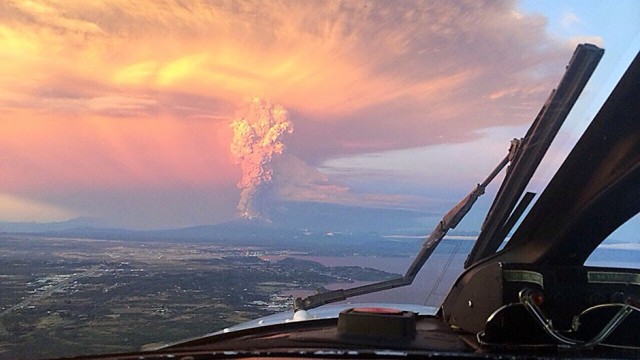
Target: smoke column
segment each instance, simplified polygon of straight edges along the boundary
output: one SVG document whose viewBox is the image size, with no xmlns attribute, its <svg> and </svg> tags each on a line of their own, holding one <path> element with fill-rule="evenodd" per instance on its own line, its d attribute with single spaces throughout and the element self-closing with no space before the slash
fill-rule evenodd
<svg viewBox="0 0 640 360">
<path fill-rule="evenodd" d="M 283 141 L 284 135 L 293 133 L 293 126 L 289 120 L 287 111 L 281 105 L 274 105 L 258 98 L 254 98 L 245 114 L 232 122 L 231 126 L 234 132 L 234 136 L 230 148 L 232 154 L 242 170 L 242 178 L 237 185 L 241 192 L 238 208 L 242 217 L 250 219 L 256 218 L 269 221 L 263 202 L 265 193 L 272 181 L 273 169 L 271 163 L 272 159 L 282 154 L 285 148 Z"/>
</svg>

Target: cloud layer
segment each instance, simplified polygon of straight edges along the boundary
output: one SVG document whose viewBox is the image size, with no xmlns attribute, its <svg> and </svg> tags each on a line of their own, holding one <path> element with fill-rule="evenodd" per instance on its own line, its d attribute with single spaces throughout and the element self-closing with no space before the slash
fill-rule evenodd
<svg viewBox="0 0 640 360">
<path fill-rule="evenodd" d="M 228 151 L 233 134 L 228 126 L 236 110 L 257 96 L 285 106 L 297 128 L 288 150 L 303 161 L 314 165 L 329 158 L 369 152 L 467 141 L 478 137 L 479 130 L 492 126 L 521 124 L 530 121 L 561 74 L 572 49 L 547 38 L 544 18 L 518 13 L 513 1 L 426 2 L 422 1 L 244 1 L 240 2 L 166 1 L 145 2 L 126 0 L 103 2 L 11 1 L 0 2 L 0 154 L 1 190 L 34 198 L 50 191 L 70 192 L 80 188 L 122 192 L 137 188 L 209 191 L 231 187 L 240 177 Z M 323 195 L 309 192 L 308 199 Z"/>
</svg>

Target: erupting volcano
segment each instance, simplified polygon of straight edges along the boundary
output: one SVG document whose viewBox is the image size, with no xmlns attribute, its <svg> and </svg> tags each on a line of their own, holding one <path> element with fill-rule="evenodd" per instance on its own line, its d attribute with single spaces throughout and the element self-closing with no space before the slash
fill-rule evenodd
<svg viewBox="0 0 640 360">
<path fill-rule="evenodd" d="M 254 98 L 247 109 L 230 124 L 234 131 L 234 136 L 230 146 L 230 150 L 236 161 L 242 168 L 242 177 L 237 186 L 241 191 L 238 209 L 242 217 L 248 219 L 258 219 L 269 221 L 264 201 L 272 181 L 273 169 L 271 163 L 274 158 L 282 154 L 285 148 L 283 140 L 285 135 L 293 133 L 293 126 L 288 117 L 288 113 L 283 107 L 258 98 Z"/>
</svg>

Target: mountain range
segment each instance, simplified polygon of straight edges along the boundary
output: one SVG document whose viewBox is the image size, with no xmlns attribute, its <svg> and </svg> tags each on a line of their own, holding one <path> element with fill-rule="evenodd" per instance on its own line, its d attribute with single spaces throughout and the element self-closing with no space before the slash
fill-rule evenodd
<svg viewBox="0 0 640 360">
<path fill-rule="evenodd" d="M 74 218 L 66 221 L 41 223 L 35 222 L 0 222 L 0 232 L 9 233 L 26 233 L 53 236 L 85 237 L 115 239 L 144 238 L 206 240 L 238 240 L 247 239 L 260 240 L 297 237 L 302 236 L 322 236 L 326 237 L 363 234 L 373 234 L 388 235 L 400 233 L 407 234 L 423 234 L 431 229 L 438 219 L 438 215 L 409 210 L 369 208 L 329 204 L 284 202 L 275 204 L 270 210 L 269 220 L 237 218 L 226 222 L 173 229 L 135 230 L 115 227 L 99 219 L 87 217 Z"/>
</svg>

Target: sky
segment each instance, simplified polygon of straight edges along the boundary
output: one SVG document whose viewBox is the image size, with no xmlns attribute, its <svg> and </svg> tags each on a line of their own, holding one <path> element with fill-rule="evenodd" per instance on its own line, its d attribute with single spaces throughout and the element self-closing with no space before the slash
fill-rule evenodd
<svg viewBox="0 0 640 360">
<path fill-rule="evenodd" d="M 605 56 L 550 154 L 549 169 L 559 164 L 640 47 L 640 2 L 634 1 L 432 1 L 143 1 L 123 0 L 101 1 L 8 0 L 0 5 L 0 221 L 61 221 L 77 217 L 93 217 L 113 226 L 140 229 L 170 228 L 223 222 L 248 212 L 242 196 L 259 196 L 261 216 L 268 217 L 269 202 L 316 202 L 365 207 L 408 209 L 429 212 L 446 212 L 492 169 L 504 155 L 512 138 L 521 137 L 558 81 L 577 43 L 589 42 L 606 48 Z M 540 187 L 553 171 L 543 169 L 531 185 Z M 287 121 L 278 134 L 258 129 Z M 249 147 L 237 152 L 237 140 Z M 246 159 L 261 154 L 253 163 Z"/>
</svg>

